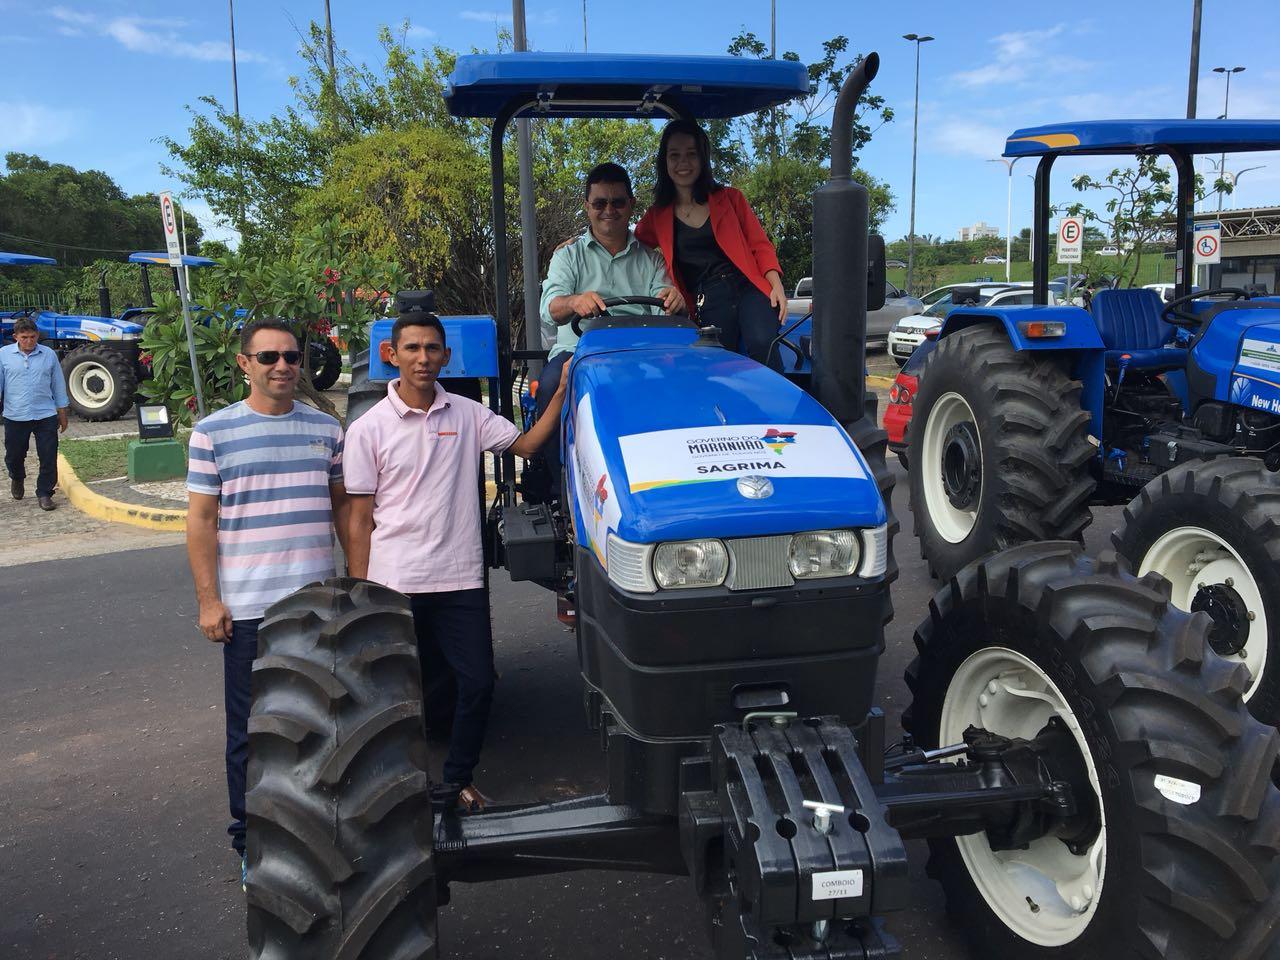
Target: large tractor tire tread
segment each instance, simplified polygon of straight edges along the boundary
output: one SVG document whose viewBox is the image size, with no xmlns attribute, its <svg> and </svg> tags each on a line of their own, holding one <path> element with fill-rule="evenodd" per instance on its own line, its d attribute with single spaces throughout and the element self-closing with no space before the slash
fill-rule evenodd
<svg viewBox="0 0 1280 960">
<path fill-rule="evenodd" d="M 61 365 L 68 388 L 69 408 L 81 419 L 91 422 L 115 421 L 124 416 L 133 406 L 138 390 L 137 372 L 131 359 L 122 352 L 92 344 L 74 349 L 62 359 Z M 89 406 L 77 399 L 76 392 L 71 385 L 75 369 L 87 362 L 97 363 L 110 374 L 114 388 L 109 400 L 101 406 Z"/>
<path fill-rule="evenodd" d="M 311 345 L 317 348 L 316 353 L 322 360 L 321 365 L 317 367 L 313 365 L 311 371 L 311 382 L 314 389 L 322 392 L 328 390 L 337 383 L 342 371 L 342 354 L 331 340 L 326 337 L 318 341 L 314 341 Z"/>
<path fill-rule="evenodd" d="M 249 721 L 250 758 L 246 807 L 248 819 L 248 926 L 251 957 L 266 960 L 372 960 L 385 957 L 429 959 L 437 957 L 435 912 L 437 903 L 432 845 L 432 825 L 419 667 L 409 608 L 405 596 L 366 581 L 337 578 L 301 589 L 269 609 L 259 631 L 259 650 L 253 669 L 253 705 Z"/>
<path fill-rule="evenodd" d="M 1280 474 L 1267 469 L 1258 458 L 1231 457 L 1181 464 L 1150 481 L 1124 509 L 1122 526 L 1111 534 L 1113 547 L 1135 572 L 1141 569 L 1150 550 L 1162 536 L 1181 528 L 1202 528 L 1220 537 L 1240 555 L 1257 585 L 1266 619 L 1266 659 L 1247 701 L 1252 714 L 1262 722 L 1280 727 Z"/>
<path fill-rule="evenodd" d="M 1098 772 L 1107 826 L 1105 869 L 1095 911 L 1080 934 L 1065 944 L 1047 947 L 1019 937 L 987 903 L 953 838 L 932 839 L 928 873 L 945 887 L 950 915 L 968 934 L 976 955 L 1073 960 L 1103 956 L 1179 960 L 1271 960 L 1280 955 L 1280 927 L 1275 923 L 1280 897 L 1280 795 L 1270 781 L 1280 734 L 1251 718 L 1242 699 L 1248 671 L 1214 654 L 1206 644 L 1208 617 L 1180 612 L 1169 601 L 1169 584 L 1157 575 L 1135 580 L 1113 553 L 1089 560 L 1073 542 L 1022 545 L 965 567 L 936 594 L 914 637 L 918 652 L 905 677 L 915 700 L 902 721 L 921 747 L 938 747 L 943 702 L 948 686 L 966 660 L 983 650 L 1013 650 L 1036 663 L 1054 681 L 1077 718 Z M 1155 781 L 1161 775 L 1200 785 L 1200 799 L 1186 803 L 1163 796 Z"/>
<path fill-rule="evenodd" d="M 1035 352 L 1015 350 L 1003 329 L 990 323 L 966 328 L 942 340 L 928 359 L 914 404 L 912 429 L 908 431 L 909 457 L 914 469 L 910 475 L 910 503 L 921 550 L 933 576 L 944 580 L 969 562 L 995 551 L 1024 542 L 1080 538 L 1092 519 L 1089 504 L 1096 484 L 1089 467 L 1098 450 L 1089 440 L 1090 416 L 1081 406 L 1082 385 L 1064 374 L 1057 361 Z M 982 449 L 982 487 L 973 528 L 961 542 L 951 542 L 940 534 L 929 517 L 923 490 L 925 420 L 938 398 L 948 393 L 960 393 L 973 410 Z"/>
</svg>

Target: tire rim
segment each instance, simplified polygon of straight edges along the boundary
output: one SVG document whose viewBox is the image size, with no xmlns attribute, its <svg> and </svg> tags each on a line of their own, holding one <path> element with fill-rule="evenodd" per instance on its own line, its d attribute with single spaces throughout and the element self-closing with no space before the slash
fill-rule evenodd
<svg viewBox="0 0 1280 960">
<path fill-rule="evenodd" d="M 981 441 L 976 428 L 974 415 L 967 401 L 957 393 L 949 392 L 939 398 L 930 411 L 923 434 L 922 461 L 919 465 L 926 506 L 935 529 L 942 538 L 951 543 L 960 543 L 968 537 L 976 523 L 981 484 L 971 498 L 972 508 L 958 506 L 953 501 L 954 490 L 949 490 L 945 474 L 972 473 L 975 469 L 980 479 L 982 464 Z M 957 443 L 957 436 L 970 435 L 976 447 L 977 463 L 963 462 L 965 457 L 974 455 Z"/>
<path fill-rule="evenodd" d="M 1055 715 L 1067 726 L 1081 753 L 1090 783 L 1097 796 L 1102 822 L 1096 839 L 1080 853 L 1073 853 L 1060 838 L 1048 836 L 1032 842 L 1026 850 L 992 851 L 985 832 L 956 838 L 957 847 L 978 891 L 1003 924 L 1023 939 L 1042 946 L 1055 947 L 1072 942 L 1086 930 L 1095 914 L 1105 878 L 1107 829 L 1098 775 L 1076 716 L 1053 681 L 1029 658 L 1008 648 L 992 647 L 975 652 L 959 666 L 945 694 L 939 732 L 939 744 L 963 743 L 965 730 L 971 725 L 1005 737 L 1032 739 Z"/>
<path fill-rule="evenodd" d="M 72 398 L 81 406 L 87 409 L 99 409 L 106 406 L 112 399 L 115 393 L 114 379 L 110 371 L 102 364 L 96 361 L 86 361 L 76 365 L 68 379 L 68 390 Z"/>
<path fill-rule="evenodd" d="M 1211 612 L 1215 620 L 1212 642 L 1215 650 L 1228 659 L 1246 664 L 1252 678 L 1244 697 L 1246 703 L 1259 688 L 1258 680 L 1264 676 L 1268 657 L 1269 634 L 1265 609 L 1257 582 L 1238 551 L 1218 535 L 1200 527 L 1180 527 L 1167 532 L 1157 539 L 1148 550 L 1139 567 L 1139 576 L 1155 571 L 1172 583 L 1171 602 L 1181 610 L 1205 609 L 1207 600 L 1215 594 L 1229 598 L 1227 606 L 1233 606 L 1236 599 L 1241 602 L 1247 625 L 1247 635 L 1243 637 L 1243 649 L 1232 653 L 1227 645 L 1229 629 L 1218 614 L 1221 606 Z M 1230 647 L 1239 647 L 1239 642 L 1232 642 Z"/>
</svg>

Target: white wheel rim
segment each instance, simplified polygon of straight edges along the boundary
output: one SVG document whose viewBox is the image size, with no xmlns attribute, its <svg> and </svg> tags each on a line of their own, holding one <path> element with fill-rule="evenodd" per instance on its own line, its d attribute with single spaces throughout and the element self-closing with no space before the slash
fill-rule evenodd
<svg viewBox="0 0 1280 960">
<path fill-rule="evenodd" d="M 924 429 L 922 462 L 918 465 L 929 517 L 939 535 L 949 543 L 960 543 L 967 538 L 975 526 L 978 510 L 961 509 L 952 504 L 947 494 L 942 475 L 946 438 L 949 430 L 957 424 L 965 422 L 975 424 L 974 434 L 977 438 L 976 421 L 968 402 L 957 393 L 949 392 L 940 397 L 931 409 Z M 979 452 L 981 457 L 981 438 L 978 436 Z"/>
<path fill-rule="evenodd" d="M 1033 739 L 1054 715 L 1068 727 L 1081 752 L 1103 821 L 1098 836 L 1088 849 L 1076 855 L 1056 836 L 1033 841 L 1026 850 L 992 851 L 985 832 L 956 838 L 958 849 L 979 893 L 1006 927 L 1027 941 L 1049 948 L 1070 943 L 1083 933 L 1094 916 L 1106 876 L 1106 821 L 1097 771 L 1077 719 L 1054 682 L 1029 658 L 1007 648 L 991 647 L 971 655 L 957 670 L 945 695 L 940 725 L 940 745 L 963 742 L 963 731 L 972 725 L 1003 737 Z"/>
<path fill-rule="evenodd" d="M 1238 654 L 1227 655 L 1227 659 L 1246 664 L 1252 679 L 1244 697 L 1247 702 L 1258 689 L 1258 679 L 1264 675 L 1268 654 L 1269 636 L 1265 609 L 1257 582 L 1238 551 L 1220 536 L 1200 527 L 1179 527 L 1165 533 L 1152 544 L 1139 565 L 1139 576 L 1155 571 L 1172 583 L 1172 602 L 1177 608 L 1189 611 L 1201 585 L 1227 585 L 1228 580 L 1252 616 L 1244 649 Z"/>
<path fill-rule="evenodd" d="M 95 361 L 86 361 L 76 365 L 68 379 L 68 389 L 71 396 L 82 407 L 93 409 L 104 407 L 110 402 L 115 392 L 114 378 L 108 368 Z"/>
</svg>

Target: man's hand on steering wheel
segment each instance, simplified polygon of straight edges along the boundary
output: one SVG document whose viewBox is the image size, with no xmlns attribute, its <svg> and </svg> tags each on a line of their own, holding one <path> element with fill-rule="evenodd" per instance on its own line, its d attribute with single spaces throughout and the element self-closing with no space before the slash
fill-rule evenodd
<svg viewBox="0 0 1280 960">
<path fill-rule="evenodd" d="M 662 288 L 659 292 L 659 296 L 662 300 L 664 304 L 664 310 L 669 315 L 686 312 L 686 306 L 684 298 L 674 286 Z"/>
<path fill-rule="evenodd" d="M 607 308 L 602 297 L 595 291 L 589 291 L 569 297 L 569 305 L 573 313 L 580 318 L 593 317 L 604 313 Z"/>
</svg>

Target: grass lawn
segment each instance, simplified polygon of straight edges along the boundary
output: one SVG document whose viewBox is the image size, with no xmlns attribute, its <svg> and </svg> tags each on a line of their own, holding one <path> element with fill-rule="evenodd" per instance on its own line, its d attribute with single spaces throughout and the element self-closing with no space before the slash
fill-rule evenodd
<svg viewBox="0 0 1280 960">
<path fill-rule="evenodd" d="M 993 282 L 1003 282 L 1005 278 L 1004 264 L 952 264 L 936 266 L 917 266 L 915 280 L 918 287 L 925 281 L 921 278 L 930 278 L 936 274 L 938 280 L 918 292 L 922 294 L 937 286 L 988 279 Z M 1136 286 L 1158 282 L 1172 282 L 1174 278 L 1174 263 L 1158 255 L 1145 255 L 1142 260 Z M 1015 261 L 1011 265 L 1011 281 L 1032 281 L 1032 263 Z M 906 271 L 902 269 L 887 270 L 887 280 L 900 288 L 905 288 Z M 1067 266 L 1050 263 L 1050 278 L 1067 275 Z M 1119 258 L 1114 258 L 1118 267 Z"/>
<path fill-rule="evenodd" d="M 100 440 L 86 439 L 59 440 L 59 450 L 66 458 L 82 482 L 121 477 L 127 474 L 127 454 L 128 444 L 132 438 L 125 437 Z M 176 437 L 185 447 L 190 433 L 182 432 Z"/>
</svg>

